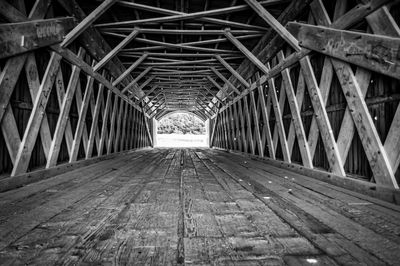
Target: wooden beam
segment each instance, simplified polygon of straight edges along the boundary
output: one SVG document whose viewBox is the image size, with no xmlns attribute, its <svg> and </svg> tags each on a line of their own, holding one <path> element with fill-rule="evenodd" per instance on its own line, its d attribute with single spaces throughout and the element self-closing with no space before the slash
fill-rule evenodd
<svg viewBox="0 0 400 266">
<path fill-rule="evenodd" d="M 98 132 L 98 124 L 100 113 L 100 111 L 102 103 L 104 86 L 103 84 L 100 84 L 98 89 L 96 102 L 90 131 L 89 136 L 87 152 L 86 153 L 85 158 L 88 159 L 92 157 L 94 143 L 96 132 Z M 98 156 L 100 156 L 99 145 L 98 150 Z"/>
<path fill-rule="evenodd" d="M 115 124 L 117 119 L 116 119 L 118 107 L 119 106 L 118 103 L 119 98 L 118 97 L 114 97 L 114 102 L 112 107 L 112 111 L 110 119 L 110 130 L 108 138 L 107 149 L 106 148 L 107 154 L 113 153 L 112 152 L 112 145 L 115 140 Z"/>
<path fill-rule="evenodd" d="M 77 84 L 79 81 L 79 75 L 81 69 L 76 66 L 73 66 L 66 92 L 63 98 L 62 103 L 60 106 L 60 111 L 57 122 L 50 148 L 49 153 L 48 160 L 47 158 L 46 168 L 52 167 L 56 165 L 58 159 L 62 141 L 67 124 L 69 120 L 70 109 L 77 86 Z M 78 57 L 81 58 L 84 56 L 85 52 L 83 49 L 80 49 L 78 53 Z"/>
<path fill-rule="evenodd" d="M 353 120 L 356 126 L 367 157 L 368 157 L 372 171 L 373 171 L 376 182 L 383 185 L 399 188 L 395 177 L 386 153 L 381 142 L 378 132 L 377 132 L 365 102 L 357 81 L 354 75 L 350 65 L 336 59 L 332 59 L 332 63 L 341 84 L 343 91 L 353 118 Z"/>
<path fill-rule="evenodd" d="M 108 52 L 112 50 L 104 39 L 96 29 L 92 27 L 88 27 L 79 37 L 80 41 L 84 46 L 86 50 L 92 57 L 98 61 L 100 61 Z M 67 12 L 79 20 L 84 20 L 87 16 L 75 0 L 56 0 L 60 6 L 64 8 Z M 111 75 L 115 78 L 119 77 L 126 69 L 120 60 L 116 57 L 108 63 L 108 69 Z M 126 79 L 121 82 L 126 86 L 133 78 L 128 75 Z"/>
<path fill-rule="evenodd" d="M 139 42 L 154 45 L 159 45 L 165 48 L 183 49 L 188 50 L 192 50 L 201 52 L 214 53 L 222 53 L 235 54 L 235 52 L 228 50 L 217 49 L 201 47 L 186 45 L 182 43 L 168 43 L 166 42 L 153 40 L 141 38 L 136 38 L 136 41 Z M 123 52 L 128 52 L 129 50 L 125 51 Z"/>
<path fill-rule="evenodd" d="M 260 3 L 255 0 L 245 0 L 245 1 L 256 13 L 274 29 L 281 37 L 293 47 L 296 51 L 300 51 L 301 49 L 298 44 L 298 42 L 294 36 L 286 30 L 287 29 L 267 11 Z"/>
<path fill-rule="evenodd" d="M 213 147 L 214 146 L 214 142 L 216 133 L 217 123 L 218 125 L 219 113 L 219 108 L 218 110 L 215 117 L 213 127 L 211 134 L 210 147 Z"/>
<path fill-rule="evenodd" d="M 4 113 L 3 119 L 1 123 L 1 130 L 3 134 L 4 140 L 12 163 L 15 164 L 15 160 L 17 156 L 18 152 L 18 150 L 21 144 L 21 140 L 15 118 L 13 113 L 12 108 L 9 104 Z"/>
<path fill-rule="evenodd" d="M 269 113 L 267 110 L 267 106 L 265 100 L 265 93 L 263 87 L 263 85 L 259 84 L 258 87 L 258 97 L 260 102 L 261 108 L 261 112 L 263 119 L 264 124 L 263 129 L 263 136 L 264 134 L 267 142 L 267 143 L 269 155 L 270 158 L 275 159 L 275 151 L 272 139 L 271 131 L 269 121 Z M 256 76 L 256 81 L 259 80 L 260 75 L 257 71 Z"/>
<path fill-rule="evenodd" d="M 0 11 L 1 15 L 7 19 L 8 21 L 15 22 L 22 22 L 27 20 L 26 15 L 7 2 L 3 0 L 1 1 L 0 2 Z"/>
<path fill-rule="evenodd" d="M 7 109 L 11 95 L 27 57 L 27 54 L 22 54 L 22 55 L 11 57 L 13 58 L 8 59 L 2 70 L 0 74 L 0 124 L 4 114 Z M 0 14 L 7 18 L 11 22 L 23 22 L 28 19 L 35 20 L 42 19 L 45 15 L 47 8 L 51 1 L 49 0 L 44 0 L 40 1 L 36 1 L 28 17 L 27 17 L 11 5 L 4 1 L 0 1 Z"/>
<path fill-rule="evenodd" d="M 61 42 L 65 33 L 69 31 L 74 25 L 74 19 L 70 17 L 63 18 L 55 18 L 42 20 L 38 20 L 15 23 L 1 24 L 0 27 L 0 58 L 4 58 L 27 52 Z"/>
<path fill-rule="evenodd" d="M 234 37 L 230 30 L 225 30 L 224 34 L 231 42 L 233 44 L 247 57 L 250 61 L 260 69 L 263 73 L 268 74 L 268 69 L 258 58 L 241 43 L 238 39 Z"/>
<path fill-rule="evenodd" d="M 349 31 L 334 29 L 322 26 L 316 26 L 300 23 L 289 23 L 289 29 L 296 35 L 300 42 L 301 46 L 305 47 L 318 52 L 371 70 L 389 76 L 400 79 L 400 58 L 396 58 L 400 51 L 400 38 Z"/>
<path fill-rule="evenodd" d="M 112 84 L 114 86 L 116 86 L 123 80 L 138 66 L 149 56 L 147 55 L 149 54 L 145 53 L 138 59 L 115 80 Z"/>
<path fill-rule="evenodd" d="M 360 85 L 353 72 L 352 68 L 348 63 L 332 58 L 332 63 L 339 80 L 351 114 L 367 157 L 376 182 L 383 185 L 396 188 L 399 188 L 392 168 L 382 143 L 375 127 L 368 109 L 366 105 Z M 320 14 L 325 15 L 319 17 L 319 21 L 325 26 L 332 25 L 328 16 L 326 16 L 326 12 L 320 12 Z"/>
<path fill-rule="evenodd" d="M 259 154 L 262 157 L 264 157 L 264 146 L 263 146 L 260 132 L 260 128 L 259 124 L 260 124 L 259 116 L 257 110 L 256 100 L 255 99 L 254 92 L 253 90 L 250 94 L 250 105 L 251 103 L 250 109 L 252 110 L 254 125 L 254 133 L 256 137 L 256 143 L 258 148 Z M 262 95 L 258 97 L 263 97 Z"/>
<path fill-rule="evenodd" d="M 219 35 L 224 34 L 224 30 L 220 30 L 204 29 L 200 30 L 192 29 L 194 30 L 182 29 L 168 29 L 162 28 L 164 29 L 154 28 L 155 29 L 149 28 L 141 28 L 139 32 L 146 34 L 177 35 Z M 106 28 L 108 29 L 101 31 L 112 35 L 117 35 L 124 38 L 124 35 L 118 35 L 119 32 L 130 32 L 133 28 Z M 262 30 L 230 30 L 232 34 L 241 35 L 248 35 L 261 34 L 265 32 Z"/>
<path fill-rule="evenodd" d="M 118 0 L 106 0 L 100 4 L 93 12 L 88 15 L 72 30 L 66 35 L 64 40 L 59 47 L 64 48 L 74 41 L 80 34 L 84 31 L 107 10 Z"/>
<path fill-rule="evenodd" d="M 296 90 L 296 98 L 297 106 L 298 104 L 300 110 L 303 103 L 304 96 L 306 87 L 302 71 L 300 71 Z M 293 122 L 291 122 L 289 128 L 288 139 L 287 137 L 288 141 L 289 154 L 292 155 L 296 135 L 295 126 Z M 307 146 L 309 147 L 310 154 L 312 159 L 314 154 L 311 150 L 310 139 L 311 138 L 308 138 Z M 312 127 L 312 125 L 309 130 L 309 132 L 311 131 Z M 321 86 L 320 84 L 320 89 L 322 90 Z M 318 126 L 315 127 L 318 128 Z"/>
<path fill-rule="evenodd" d="M 151 76 L 143 82 L 139 87 L 140 90 L 144 90 L 142 89 L 145 88 L 155 77 L 156 76 Z"/>
<path fill-rule="evenodd" d="M 367 16 L 389 2 L 391 0 L 372 0 L 365 3 L 356 5 L 349 11 L 339 19 L 332 23 L 331 27 L 339 29 L 345 29 L 357 23 L 362 20 Z M 281 70 L 285 68 L 290 67 L 298 62 L 302 58 L 309 54 L 311 50 L 303 49 L 299 52 L 294 53 L 286 58 L 284 63 L 281 63 L 271 69 L 271 73 L 263 75 L 260 79 L 260 84 L 266 83 L 269 78 L 280 74 Z M 254 82 L 248 90 L 244 90 L 242 94 L 234 99 L 232 103 L 237 101 L 249 93 L 249 90 L 253 90 L 257 88 Z M 293 2 L 294 5 L 304 2 L 299 1 L 297 2 Z M 222 109 L 226 108 L 229 104 L 222 107 Z M 270 46 L 265 47 L 270 49 Z M 245 65 L 242 66 L 245 67 Z"/>
<path fill-rule="evenodd" d="M 33 103 L 35 100 L 40 87 L 40 83 L 39 76 L 35 55 L 32 53 L 30 53 L 27 58 L 25 65 L 25 72 L 30 93 L 32 101 Z M 46 159 L 48 158 L 51 143 L 52 135 L 50 129 L 47 115 L 45 114 L 43 118 L 42 123 L 40 129 L 40 135 L 42 146 Z M 18 129 L 14 134 L 14 138 L 19 138 Z M 9 129 L 14 128 L 10 125 L 8 125 Z M 18 147 L 14 150 L 18 152 Z M 11 108 L 11 105 L 8 105 L 8 108 Z"/>
<path fill-rule="evenodd" d="M 150 118 L 154 117 L 154 115 L 155 115 L 159 112 L 155 113 L 157 111 L 162 107 L 163 107 L 166 102 L 164 98 L 164 102 L 163 102 L 156 107 L 150 112 L 152 113 L 149 113 Z"/>
<path fill-rule="evenodd" d="M 35 144 L 42 120 L 44 116 L 45 110 L 58 70 L 60 66 L 61 56 L 53 52 L 50 59 L 43 78 L 35 101 L 32 110 L 31 114 L 29 119 L 16 157 L 14 166 L 10 176 L 13 176 L 25 173 L 27 171 L 30 160 L 31 155 Z"/>
<path fill-rule="evenodd" d="M 219 37 L 220 38 L 207 40 L 188 42 L 181 43 L 179 44 L 186 45 L 192 45 L 190 46 L 197 45 L 201 45 L 214 44 L 228 41 L 228 39 Z M 145 51 L 156 50 L 165 49 L 165 46 L 159 45 L 158 46 L 144 47 L 130 48 L 129 51 Z M 258 38 L 262 36 L 264 34 L 250 34 L 252 35 L 247 35 L 237 36 L 237 39 L 247 39 Z"/>
<path fill-rule="evenodd" d="M 324 102 L 313 71 L 310 60 L 308 56 L 307 56 L 300 60 L 300 62 L 303 73 L 307 86 L 317 121 L 327 156 L 328 161 L 331 168 L 332 172 L 338 175 L 345 176 L 344 166 L 340 156 L 327 113 L 326 112 Z"/>
<path fill-rule="evenodd" d="M 240 91 L 227 79 L 214 67 L 210 67 L 211 70 L 222 80 L 223 80 L 224 83 L 228 85 L 227 86 L 237 94 L 240 95 Z M 209 80 L 211 81 L 210 78 Z"/>
<path fill-rule="evenodd" d="M 245 127 L 246 127 L 245 123 L 245 119 L 243 113 L 242 103 L 242 99 L 237 102 L 238 104 L 238 110 L 237 110 L 239 115 L 241 127 L 241 140 L 242 144 L 243 152 L 248 152 L 248 145 L 246 137 L 246 132 Z"/>
<path fill-rule="evenodd" d="M 105 56 L 104 56 L 102 60 L 95 65 L 93 69 L 95 71 L 97 71 L 102 67 L 109 61 L 114 57 L 128 44 L 138 35 L 139 31 L 139 30 L 135 28 L 131 33 L 127 36 L 113 49 Z"/>
<path fill-rule="evenodd" d="M 156 83 L 155 85 L 153 85 L 149 91 L 145 92 L 145 95 L 139 100 L 142 101 L 146 98 L 144 97 L 147 97 L 159 87 L 158 83 L 157 85 Z"/>
<path fill-rule="evenodd" d="M 93 68 L 81 59 L 78 57 L 72 52 L 67 49 L 63 49 L 60 47 L 56 45 L 57 46 L 51 46 L 51 49 L 58 53 L 59 54 L 65 59 L 71 63 L 71 64 L 76 65 L 87 74 L 95 79 L 100 83 L 104 84 L 105 87 L 110 90 L 115 94 L 122 98 L 133 106 L 139 110 L 137 105 L 131 100 L 127 98 L 127 96 L 122 94 L 120 90 L 113 86 L 111 82 L 110 82 L 106 79 L 102 75 L 98 73 L 93 71 Z"/>
<path fill-rule="evenodd" d="M 236 130 L 235 132 L 237 144 L 238 144 L 237 147 L 239 151 L 242 151 L 242 141 L 240 131 L 239 114 L 238 115 L 237 104 L 235 103 L 230 106 L 233 106 L 233 114 L 235 125 Z"/>
<path fill-rule="evenodd" d="M 224 60 L 221 56 L 217 54 L 215 56 L 220 63 L 228 70 L 230 71 L 233 76 L 243 84 L 246 88 L 250 86 L 250 85 L 236 70 L 232 68 L 230 64 Z"/>
<path fill-rule="evenodd" d="M 153 23 L 162 23 L 174 21 L 179 21 L 191 19 L 197 19 L 202 18 L 202 19 L 215 24 L 218 24 L 248 28 L 255 28 L 265 30 L 265 28 L 257 26 L 252 26 L 241 23 L 230 21 L 225 21 L 220 19 L 208 18 L 203 18 L 209 15 L 216 15 L 223 14 L 227 12 L 240 11 L 237 7 L 233 6 L 235 7 L 230 7 L 203 11 L 191 13 L 187 13 L 158 8 L 158 10 L 163 10 L 163 14 L 167 12 L 172 16 L 166 16 L 153 18 L 132 20 L 119 22 L 105 23 L 96 25 L 96 27 L 122 26 L 131 25 L 139 25 Z"/>
<path fill-rule="evenodd" d="M 146 75 L 152 68 L 153 67 L 148 67 L 143 71 L 131 82 L 120 92 L 123 94 L 131 88 L 134 88 L 134 91 L 136 91 L 138 90 L 137 83 L 140 79 Z"/>
<path fill-rule="evenodd" d="M 73 141 L 71 154 L 69 162 L 73 162 L 77 160 L 80 145 L 82 138 L 82 134 L 84 130 L 84 126 L 86 128 L 85 124 L 87 111 L 89 107 L 89 102 L 91 95 L 93 92 L 93 88 L 94 78 L 92 77 L 88 77 L 88 78 L 82 103 L 81 107 L 79 111 L 79 116 Z"/>
<path fill-rule="evenodd" d="M 290 157 L 286 138 L 286 134 L 285 129 L 283 124 L 281 107 L 278 98 L 276 91 L 275 83 L 275 79 L 271 77 L 268 81 L 269 90 L 268 94 L 270 95 L 275 115 L 276 121 L 275 120 L 276 126 L 274 132 L 277 132 L 278 135 L 280 140 L 283 157 L 284 161 L 291 163 L 291 157 Z M 283 92 L 281 88 L 281 96 Z M 276 144 L 272 146 L 276 147 Z"/>
<path fill-rule="evenodd" d="M 150 146 L 153 147 L 153 141 L 150 130 L 148 123 L 148 120 L 145 116 L 144 118 L 144 122 L 146 133 L 146 135 L 150 143 Z"/>
<path fill-rule="evenodd" d="M 230 123 L 229 123 L 231 134 L 230 136 L 232 144 L 232 149 L 237 150 L 238 145 L 236 136 L 234 135 L 236 134 L 234 118 L 233 112 L 233 108 L 231 107 L 232 108 L 228 108 L 229 113 L 228 115 Z"/>
<path fill-rule="evenodd" d="M 216 98 L 216 100 L 220 102 L 220 104 L 223 104 L 222 100 L 214 93 L 208 88 L 206 87 L 208 86 L 203 86 L 201 87 L 205 89 L 205 90 Z"/>
<path fill-rule="evenodd" d="M 114 144 L 113 148 L 113 152 L 118 152 L 120 142 L 121 138 L 121 131 L 122 121 L 124 109 L 124 102 L 121 102 L 119 105 L 119 109 L 117 119 L 116 131 Z"/>
<path fill-rule="evenodd" d="M 306 134 L 303 126 L 302 119 L 301 119 L 299 106 L 298 106 L 292 82 L 288 67 L 282 71 L 282 76 L 290 109 L 292 114 L 292 119 L 298 142 L 300 153 L 302 158 L 302 162 L 304 166 L 309 168 L 313 168 L 312 158 L 307 140 Z M 279 61 L 284 60 L 284 55 L 281 50 L 278 54 Z"/>
<path fill-rule="evenodd" d="M 109 115 L 111 102 L 111 98 L 112 94 L 111 91 L 108 91 L 107 94 L 107 98 L 106 102 L 102 119 L 101 135 L 100 139 L 100 143 L 98 152 L 99 156 L 103 154 L 103 148 L 106 144 L 107 134 L 107 127 L 109 119 Z"/>
</svg>

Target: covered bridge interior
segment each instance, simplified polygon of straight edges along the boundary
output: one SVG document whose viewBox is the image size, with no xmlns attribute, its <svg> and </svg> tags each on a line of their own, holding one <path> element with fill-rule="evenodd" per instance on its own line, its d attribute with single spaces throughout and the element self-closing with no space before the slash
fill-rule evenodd
<svg viewBox="0 0 400 266">
<path fill-rule="evenodd" d="M 400 105 L 400 1 L 394 0 L 132 0 L 0 0 L 0 265 L 88 265 L 399 265 L 400 259 Z M 192 113 L 209 125 L 209 148 L 154 148 L 156 120 L 179 111 Z"/>
</svg>

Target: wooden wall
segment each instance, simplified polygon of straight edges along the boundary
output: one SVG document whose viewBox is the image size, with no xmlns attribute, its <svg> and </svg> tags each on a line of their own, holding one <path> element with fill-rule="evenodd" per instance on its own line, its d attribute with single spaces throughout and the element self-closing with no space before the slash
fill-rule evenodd
<svg viewBox="0 0 400 266">
<path fill-rule="evenodd" d="M 38 169 L 51 168 L 64 163 L 70 163 L 123 151 L 151 146 L 151 138 L 146 127 L 149 120 L 143 113 L 140 107 L 127 97 L 118 93 L 118 88 L 111 84 L 124 70 L 121 63 L 115 60 L 95 74 L 91 67 L 107 53 L 110 49 L 99 35 L 86 33 L 66 48 L 48 46 L 12 56 L 0 59 L 0 93 L 2 112 L 0 112 L 1 131 L 0 136 L 0 177 L 20 175 Z M 23 22 L 30 23 L 25 14 L 34 12 L 34 18 L 74 15 L 78 19 L 85 16 L 80 8 L 71 9 L 68 1 L 50 1 L 42 0 L 38 6 L 32 6 L 30 1 L 1 2 L 1 22 Z M 120 84 L 126 84 L 133 78 L 129 77 Z M 64 51 L 66 55 L 61 56 Z"/>
<path fill-rule="evenodd" d="M 295 50 L 289 45 L 281 40 L 273 44 L 279 47 L 274 53 L 263 52 L 259 59 L 269 66 L 277 74 L 267 75 L 252 66 L 253 73 L 247 76 L 252 85 L 249 90 L 243 89 L 243 93 L 227 104 L 218 115 L 215 136 L 212 146 L 298 164 L 311 168 L 323 169 L 340 175 L 341 167 L 347 176 L 396 187 L 400 179 L 398 164 L 389 164 L 398 160 L 398 140 L 396 136 L 400 134 L 399 121 L 400 81 L 398 77 L 380 73 L 379 66 L 373 66 L 369 69 L 362 68 L 359 62 L 345 63 L 336 59 L 334 66 L 332 57 L 314 50 L 307 56 L 299 56 L 300 59 L 285 70 L 278 64 L 293 55 L 303 53 Z M 344 30 L 356 33 L 373 33 L 377 36 L 390 36 L 399 37 L 400 5 L 392 3 L 380 7 L 373 13 L 347 25 L 345 21 L 354 19 L 349 16 L 357 7 L 357 1 L 312 1 L 311 8 L 296 18 L 301 24 L 296 23 L 286 26 L 297 38 L 301 38 L 293 28 L 298 26 L 317 25 L 321 24 L 317 8 L 325 9 L 331 21 L 336 25 L 344 24 Z M 367 106 L 368 113 L 364 115 L 358 113 L 362 107 L 351 102 L 353 96 L 339 69 L 339 64 L 346 64 L 358 79 L 358 86 L 366 88 L 366 97 L 359 101 Z M 323 116 L 320 111 L 315 109 L 315 89 L 319 92 L 326 103 L 323 107 L 327 115 L 326 123 L 316 124 L 316 116 Z M 381 181 L 382 167 L 393 171 L 394 181 Z M 317 88 L 309 88 L 310 74 L 316 78 Z M 366 135 L 361 131 L 370 126 L 368 120 L 376 132 L 376 136 L 369 130 Z M 326 133 L 332 131 L 331 140 L 325 132 L 325 144 L 320 133 L 323 126 Z M 309 72 L 303 59 L 308 57 L 312 65 Z M 349 110 L 349 101 L 356 114 L 359 118 L 352 116 Z M 290 106 L 289 101 L 297 101 L 297 110 Z M 300 116 L 300 123 L 296 126 L 296 111 Z M 291 85 L 284 81 L 284 75 L 288 75 Z M 381 162 L 377 162 L 381 153 L 386 153 Z M 295 97 L 287 94 L 292 88 Z M 333 148 L 339 152 L 334 159 Z M 263 108 L 266 112 L 267 120 L 263 117 Z M 375 156 L 375 147 L 381 147 Z M 306 160 L 308 151 L 311 163 Z M 260 77 L 265 85 L 259 85 Z M 354 119 L 358 121 L 358 125 L 353 124 Z M 348 143 L 346 149 L 343 143 Z M 366 42 L 365 46 L 372 45 Z M 299 139 L 304 141 L 299 144 Z M 332 169 L 336 166 L 339 170 Z M 211 123 L 215 123 L 215 117 Z M 378 44 L 375 49 L 379 49 Z"/>
</svg>

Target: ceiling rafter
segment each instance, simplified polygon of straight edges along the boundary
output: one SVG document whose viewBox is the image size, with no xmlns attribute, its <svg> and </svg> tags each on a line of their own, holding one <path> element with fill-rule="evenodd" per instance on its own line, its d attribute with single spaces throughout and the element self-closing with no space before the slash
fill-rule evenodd
<svg viewBox="0 0 400 266">
<path fill-rule="evenodd" d="M 243 60 L 250 56 L 243 47 L 249 51 L 248 47 L 253 47 L 257 40 L 274 27 L 260 19 L 256 20 L 257 14 L 253 12 L 253 7 L 248 4 L 237 5 L 237 0 L 230 1 L 230 6 L 222 7 L 207 0 L 200 6 L 193 6 L 191 1 L 174 0 L 172 7 L 162 8 L 159 0 L 153 6 L 125 1 L 115 1 L 120 6 L 132 8 L 133 14 L 129 16 L 114 12 L 114 8 L 108 17 L 104 16 L 95 26 L 106 38 L 116 44 L 112 50 L 95 65 L 95 70 L 100 69 L 116 56 L 127 68 L 112 84 L 116 86 L 125 82 L 120 91 L 131 99 L 135 99 L 147 106 L 146 111 L 148 115 L 155 116 L 167 108 L 187 108 L 192 105 L 196 105 L 197 111 L 211 117 L 215 113 L 214 109 L 217 104 L 226 105 L 226 100 L 242 93 L 241 89 L 229 77 L 234 77 L 246 90 L 250 85 L 238 69 Z M 285 0 L 269 0 L 258 2 L 263 8 L 272 7 L 271 13 L 281 12 L 282 6 L 291 1 Z M 144 91 L 143 95 L 138 95 L 137 91 Z M 133 76 L 133 80 L 125 78 Z M 223 97 L 218 92 L 224 92 Z M 218 84 L 222 81 L 223 85 Z"/>
</svg>

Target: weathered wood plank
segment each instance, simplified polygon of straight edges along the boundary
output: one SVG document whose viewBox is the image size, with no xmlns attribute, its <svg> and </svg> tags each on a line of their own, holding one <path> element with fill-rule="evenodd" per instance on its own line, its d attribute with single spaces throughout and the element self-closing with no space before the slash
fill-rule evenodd
<svg viewBox="0 0 400 266">
<path fill-rule="evenodd" d="M 0 25 L 0 58 L 5 58 L 13 56 L 58 43 L 62 41 L 64 36 L 75 24 L 73 18 L 67 17 L 65 18 L 60 18 L 40 20 L 35 20 L 26 22 L 3 24 Z"/>
<path fill-rule="evenodd" d="M 98 89 L 96 102 L 92 120 L 91 128 L 90 130 L 88 142 L 88 146 L 85 158 L 87 159 L 91 157 L 92 157 L 93 150 L 96 133 L 97 131 L 98 133 L 98 124 L 102 103 L 103 99 L 103 95 L 104 85 L 100 84 Z M 99 144 L 97 148 L 98 155 L 100 155 L 100 151 L 99 151 L 101 139 L 100 138 L 99 143 Z"/>
<path fill-rule="evenodd" d="M 100 139 L 100 143 L 98 153 L 99 155 L 103 154 L 103 147 L 106 146 L 107 148 L 107 140 L 108 136 L 107 129 L 108 125 L 107 125 L 109 120 L 109 116 L 111 101 L 112 94 L 111 91 L 108 91 L 107 93 L 107 97 L 106 101 L 103 115 L 102 120 L 101 135 Z"/>
<path fill-rule="evenodd" d="M 278 99 L 276 91 L 275 82 L 276 81 L 272 78 L 268 80 L 268 84 L 269 88 L 268 94 L 271 99 L 275 115 L 276 121 L 274 133 L 275 136 L 279 136 L 279 138 L 282 150 L 284 160 L 290 163 L 291 161 L 291 157 L 289 156 L 289 152 L 286 138 L 286 134 L 283 123 L 282 117 L 282 113 L 281 109 L 283 106 L 282 101 Z M 280 92 L 280 98 L 286 99 L 283 93 L 286 91 L 281 89 Z M 277 144 L 276 146 L 277 141 L 275 142 L 276 141 L 272 142 L 274 143 L 273 147 L 276 149 Z M 266 65 L 269 66 L 269 64 Z"/>
<path fill-rule="evenodd" d="M 263 85 L 259 84 L 258 87 L 258 97 L 261 107 L 260 106 L 264 125 L 263 126 L 263 137 L 265 136 L 267 143 L 269 155 L 270 158 L 275 159 L 275 151 L 273 143 L 271 131 L 269 121 L 269 115 L 265 99 L 265 93 L 263 87 Z M 256 75 L 256 79 L 259 80 L 260 75 L 257 71 Z M 266 141 L 263 141 L 263 146 L 265 142 Z"/>
<path fill-rule="evenodd" d="M 35 144 L 42 120 L 44 116 L 46 106 L 58 71 L 60 66 L 61 56 L 53 52 L 50 59 L 35 101 L 33 107 L 32 112 L 22 139 L 11 175 L 13 176 L 24 173 L 27 171 L 31 155 Z"/>
<path fill-rule="evenodd" d="M 350 63 L 399 79 L 400 79 L 400 60 L 396 57 L 399 52 L 400 39 L 386 36 L 334 29 L 322 26 L 316 26 L 300 23 L 290 22 L 288 26 L 290 30 L 300 40 L 300 45 L 310 49 L 344 61 Z"/>
<path fill-rule="evenodd" d="M 62 102 L 60 106 L 60 112 L 53 137 L 53 140 L 50 147 L 48 159 L 46 164 L 46 168 L 52 167 L 56 165 L 58 158 L 61 145 L 69 118 L 70 109 L 75 93 L 79 79 L 80 70 L 77 66 L 73 66 L 67 89 L 63 97 Z M 85 52 L 82 48 L 77 55 L 82 58 L 84 56 Z M 72 146 L 73 141 L 72 139 L 71 146 L 71 153 L 73 149 Z"/>
<path fill-rule="evenodd" d="M 246 57 L 264 73 L 267 74 L 269 73 L 269 69 L 250 51 L 236 38 L 233 35 L 229 30 L 225 30 L 225 34 L 226 38 L 230 40 L 232 44 L 234 44 Z"/>
<path fill-rule="evenodd" d="M 112 112 L 110 118 L 110 130 L 108 138 L 107 149 L 107 154 L 113 153 L 112 152 L 112 145 L 115 141 L 115 123 L 117 122 L 116 119 L 118 107 L 118 103 L 119 99 L 118 97 L 114 97 L 114 101 L 112 107 Z"/>
<path fill-rule="evenodd" d="M 139 31 L 136 29 L 135 29 L 123 40 L 112 50 L 106 55 L 104 56 L 102 60 L 97 63 L 93 68 L 94 71 L 98 71 L 101 68 L 109 61 L 115 56 L 127 45 L 138 35 Z M 122 76 L 124 74 L 123 72 Z"/>
<path fill-rule="evenodd" d="M 93 12 L 86 16 L 86 18 L 81 21 L 77 26 L 66 35 L 64 40 L 61 44 L 61 47 L 65 47 L 72 43 L 78 36 L 90 26 L 97 19 L 108 9 L 117 1 L 115 0 L 106 0 L 100 4 Z"/>
<path fill-rule="evenodd" d="M 287 42 L 297 51 L 300 51 L 301 49 L 297 40 L 289 31 L 265 9 L 260 3 L 255 0 L 245 0 L 246 2 L 253 10 L 255 12 L 265 21 Z"/>
<path fill-rule="evenodd" d="M 339 80 L 351 114 L 362 143 L 371 168 L 374 174 L 375 181 L 380 184 L 393 187 L 398 189 L 398 185 L 385 150 L 373 122 L 370 114 L 366 105 L 360 85 L 355 76 L 351 67 L 348 63 L 332 58 L 332 63 Z M 330 25 L 330 19 L 326 15 L 319 18 L 323 25 Z"/>
<path fill-rule="evenodd" d="M 315 114 L 316 120 L 319 127 L 327 156 L 331 170 L 334 173 L 345 177 L 345 173 L 343 163 L 340 157 L 336 142 L 334 137 L 330 123 L 326 112 L 320 89 L 319 88 L 311 65 L 310 58 L 307 56 L 300 60 L 300 62 L 303 73 L 307 86 L 313 107 Z"/>
<path fill-rule="evenodd" d="M 251 108 L 252 110 L 254 125 L 254 129 L 256 137 L 256 143 L 258 148 L 259 154 L 262 157 L 264 157 L 264 148 L 261 137 L 260 130 L 259 121 L 260 121 L 256 106 L 255 95 L 254 97 L 254 92 L 253 90 L 250 94 L 250 98 L 251 104 L 250 110 Z"/>
<path fill-rule="evenodd" d="M 292 115 L 292 119 L 297 138 L 300 152 L 301 153 L 302 161 L 303 165 L 309 168 L 313 168 L 312 158 L 306 136 L 302 121 L 301 119 L 299 106 L 298 106 L 296 97 L 288 68 L 282 71 L 283 81 L 285 85 L 286 94 L 288 98 L 288 101 Z M 284 60 L 284 56 L 282 51 L 278 53 L 278 57 L 279 61 Z"/>
</svg>

